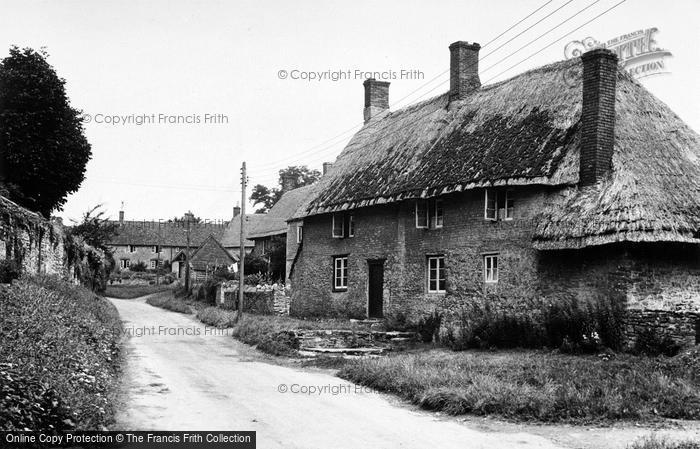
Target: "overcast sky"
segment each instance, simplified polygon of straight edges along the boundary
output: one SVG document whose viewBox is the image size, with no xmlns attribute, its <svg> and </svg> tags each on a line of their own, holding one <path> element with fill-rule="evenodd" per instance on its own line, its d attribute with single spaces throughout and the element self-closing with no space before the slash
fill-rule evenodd
<svg viewBox="0 0 700 449">
<path fill-rule="evenodd" d="M 391 80 L 390 99 L 392 110 L 448 90 L 448 74 L 423 86 L 449 68 L 449 44 L 457 40 L 478 41 L 482 46 L 542 5 L 548 0 L 478 1 L 211 1 L 52 1 L 0 1 L 0 43 L 4 56 L 11 45 L 48 48 L 50 62 L 65 81 L 72 105 L 91 116 L 85 128 L 93 153 L 82 188 L 70 197 L 60 217 L 76 218 L 98 202 L 115 218 L 122 202 L 128 219 L 168 219 L 190 209 L 202 218 L 227 219 L 240 196 L 240 165 L 247 160 L 251 184 L 275 185 L 278 170 L 289 165 L 306 165 L 320 170 L 323 161 L 333 161 L 362 122 L 363 97 L 362 78 L 355 78 L 355 71 L 374 72 L 392 71 L 400 78 L 402 70 L 423 72 L 410 77 Z M 629 0 L 512 69 L 499 74 L 619 2 L 615 0 L 601 0 L 560 27 L 489 70 L 485 69 L 595 1 L 574 0 L 485 59 L 485 55 L 568 1 L 553 0 L 532 17 L 481 50 L 481 82 L 488 83 L 507 78 L 531 68 L 563 59 L 566 42 L 591 36 L 602 41 L 641 29 L 657 27 L 656 43 L 674 55 L 665 62 L 670 73 L 640 80 L 695 130 L 700 130 L 700 71 L 697 18 L 700 6 L 696 0 L 673 1 Z M 291 78 L 305 72 L 349 71 L 351 79 L 311 81 Z M 200 123 L 157 123 L 178 115 Z M 133 116 L 127 124 L 106 123 L 111 116 Z M 139 117 L 154 115 L 156 123 L 135 124 Z M 283 69 L 288 78 L 279 78 Z"/>
</svg>

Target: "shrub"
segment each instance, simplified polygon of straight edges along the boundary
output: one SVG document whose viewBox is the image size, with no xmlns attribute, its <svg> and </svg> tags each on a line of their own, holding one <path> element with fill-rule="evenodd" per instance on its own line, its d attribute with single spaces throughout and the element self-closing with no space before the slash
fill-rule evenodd
<svg viewBox="0 0 700 449">
<path fill-rule="evenodd" d="M 20 278 L 20 268 L 16 261 L 12 259 L 4 259 L 0 261 L 0 283 L 9 283 L 16 279 Z"/>
<path fill-rule="evenodd" d="M 638 333 L 634 348 L 634 352 L 653 356 L 663 355 L 671 357 L 676 355 L 680 352 L 681 346 L 677 343 L 669 336 L 660 334 L 652 328 L 645 328 L 642 332 Z"/>
<path fill-rule="evenodd" d="M 442 320 L 442 316 L 435 310 L 433 313 L 425 317 L 421 317 L 417 325 L 417 331 L 420 336 L 422 341 L 426 343 L 433 342 L 438 336 L 438 334 Z"/>
<path fill-rule="evenodd" d="M 113 423 L 118 385 L 119 345 L 122 329 L 120 318 L 113 305 L 84 288 L 67 282 L 56 277 L 38 276 L 23 278 L 0 290 L 0 324 L 3 334 L 0 350 L 0 376 L 3 393 L 0 397 L 0 430 L 21 430 L 25 428 L 47 432 L 76 428 L 89 430 Z"/>
<path fill-rule="evenodd" d="M 268 269 L 268 264 L 267 260 L 259 256 L 255 255 L 246 255 L 244 263 L 244 269 L 245 273 L 254 274 L 267 273 Z"/>
<path fill-rule="evenodd" d="M 146 263 L 142 261 L 138 261 L 137 263 L 130 265 L 129 269 L 130 271 L 138 273 L 142 272 L 146 273 L 147 269 Z"/>
<path fill-rule="evenodd" d="M 237 312 L 223 309 L 218 307 L 207 307 L 197 311 L 197 318 L 205 324 L 219 328 L 229 328 L 234 326 Z"/>
</svg>

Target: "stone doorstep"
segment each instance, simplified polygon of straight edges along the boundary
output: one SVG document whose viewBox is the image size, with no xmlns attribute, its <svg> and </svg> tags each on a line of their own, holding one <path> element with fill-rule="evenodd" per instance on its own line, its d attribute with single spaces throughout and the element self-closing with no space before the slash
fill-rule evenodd
<svg viewBox="0 0 700 449">
<path fill-rule="evenodd" d="M 387 350 L 384 348 L 369 347 L 355 348 L 336 348 L 314 347 L 307 347 L 309 348 L 304 348 L 299 351 L 300 354 L 306 353 L 336 355 L 378 355 L 383 353 Z"/>
</svg>

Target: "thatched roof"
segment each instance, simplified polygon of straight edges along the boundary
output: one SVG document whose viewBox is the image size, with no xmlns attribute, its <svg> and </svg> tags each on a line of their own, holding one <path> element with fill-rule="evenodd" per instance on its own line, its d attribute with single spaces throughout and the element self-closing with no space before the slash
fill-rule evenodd
<svg viewBox="0 0 700 449">
<path fill-rule="evenodd" d="M 225 230 L 223 235 L 220 240 L 222 244 L 225 248 L 240 248 L 240 216 L 236 216 L 230 221 Z M 246 223 L 245 228 L 246 234 L 246 238 L 244 246 L 250 248 L 254 247 L 254 241 L 250 239 L 251 233 L 253 233 L 261 224 L 265 218 L 266 214 L 246 214 Z"/>
<path fill-rule="evenodd" d="M 119 225 L 115 235 L 109 243 L 113 245 L 139 245 L 148 246 L 153 245 L 183 247 L 187 245 L 187 224 L 182 222 L 135 221 L 125 221 L 121 223 L 112 221 Z M 199 246 L 211 233 L 220 239 L 227 227 L 227 223 L 190 223 L 190 245 L 194 247 Z"/>
<path fill-rule="evenodd" d="M 263 219 L 261 219 L 257 226 L 248 234 L 251 239 L 261 238 L 274 235 L 285 234 L 287 231 L 287 221 L 293 217 L 302 204 L 307 204 L 313 187 L 312 185 L 308 185 L 285 192 L 275 205 L 271 208 Z"/>
<path fill-rule="evenodd" d="M 572 187 L 578 183 L 580 126 L 582 95 L 582 59 L 576 58 L 535 69 L 502 82 L 481 87 L 461 102 L 448 103 L 448 93 L 388 114 L 381 119 L 369 122 L 354 136 L 333 165 L 333 170 L 319 181 L 312 200 L 303 215 L 311 215 L 497 185 L 542 185 Z M 575 247 L 620 240 L 670 239 L 699 242 L 700 215 L 700 139 L 675 114 L 628 75 L 621 71 L 618 75 L 613 183 L 609 185 L 600 184 L 583 191 L 569 187 L 565 198 L 553 205 L 536 225 L 535 245 L 540 248 Z M 610 233 L 620 233 L 614 237 L 598 237 Z"/>
</svg>

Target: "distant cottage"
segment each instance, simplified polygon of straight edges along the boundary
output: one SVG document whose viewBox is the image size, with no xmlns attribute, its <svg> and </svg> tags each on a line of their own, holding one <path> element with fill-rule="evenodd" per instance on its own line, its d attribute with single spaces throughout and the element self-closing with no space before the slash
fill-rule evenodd
<svg viewBox="0 0 700 449">
<path fill-rule="evenodd" d="M 184 275 L 184 261 L 186 257 L 188 226 L 187 222 L 129 221 L 124 220 L 124 212 L 120 210 L 117 233 L 109 243 L 113 253 L 118 270 L 128 270 L 133 264 L 144 262 L 148 269 L 154 269 L 167 262 L 172 262 L 172 271 L 180 277 Z M 217 241 L 236 262 L 238 260 L 240 249 L 240 207 L 235 207 L 233 211 L 233 218 L 228 223 L 194 222 L 189 223 L 190 251 L 191 257 L 210 236 Z M 265 214 L 246 214 L 247 226 L 254 226 L 263 218 Z M 255 245 L 251 239 L 246 239 L 245 244 L 246 252 L 250 253 Z"/>
<path fill-rule="evenodd" d="M 290 267 L 293 290 L 291 313 L 304 316 L 399 317 L 413 323 L 435 310 L 447 314 L 459 309 L 461 300 L 477 293 L 492 294 L 507 307 L 527 307 L 533 301 L 554 301 L 565 296 L 581 302 L 612 301 L 624 306 L 627 343 L 646 327 L 654 326 L 686 344 L 700 338 L 700 137 L 660 101 L 618 67 L 616 57 L 608 50 L 594 50 L 578 58 L 541 67 L 492 85 L 481 86 L 478 73 L 479 45 L 458 41 L 450 46 L 450 92 L 397 111 L 389 111 L 389 83 L 365 80 L 365 124 L 344 149 L 329 172 L 313 187 L 308 204 L 288 221 L 303 220 L 303 239 Z"/>
</svg>

